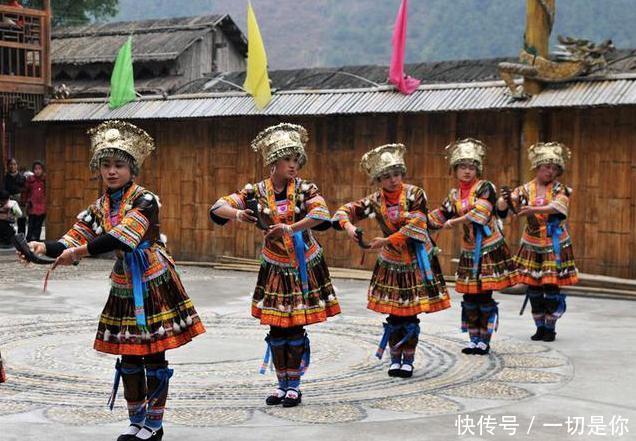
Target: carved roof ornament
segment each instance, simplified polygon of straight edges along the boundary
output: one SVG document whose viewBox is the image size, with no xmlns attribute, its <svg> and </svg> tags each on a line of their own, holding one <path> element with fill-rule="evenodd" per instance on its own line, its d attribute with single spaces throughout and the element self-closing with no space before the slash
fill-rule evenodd
<svg viewBox="0 0 636 441">
<path fill-rule="evenodd" d="M 558 36 L 559 44 L 556 51 L 549 57 L 540 56 L 537 49 L 525 41 L 518 63 L 504 62 L 498 64 L 499 74 L 509 88 L 509 95 L 515 100 L 524 100 L 530 97 L 530 93 L 525 89 L 523 84 L 516 84 L 513 78 L 521 76 L 526 80 L 533 80 L 545 83 L 552 83 L 565 82 L 590 73 L 604 70 L 607 66 L 605 54 L 615 49 L 610 39 L 597 44 L 585 39 L 577 39 L 569 37 Z M 544 0 L 536 0 L 546 16 L 548 36 L 552 29 L 555 13 L 555 7 Z"/>
</svg>

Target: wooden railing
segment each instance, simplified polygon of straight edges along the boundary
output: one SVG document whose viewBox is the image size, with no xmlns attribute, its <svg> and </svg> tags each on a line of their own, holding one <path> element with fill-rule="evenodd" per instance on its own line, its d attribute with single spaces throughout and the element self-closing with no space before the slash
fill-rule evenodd
<svg viewBox="0 0 636 441">
<path fill-rule="evenodd" d="M 0 5 L 0 92 L 9 93 L 26 93 L 45 94 L 51 85 L 50 42 L 50 12 L 49 1 L 45 1 L 44 10 L 11 7 L 4 5 Z"/>
</svg>

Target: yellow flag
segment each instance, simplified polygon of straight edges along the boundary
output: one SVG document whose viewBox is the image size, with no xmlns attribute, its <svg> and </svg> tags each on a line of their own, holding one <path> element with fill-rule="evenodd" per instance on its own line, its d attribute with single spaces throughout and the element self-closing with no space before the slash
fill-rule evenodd
<svg viewBox="0 0 636 441">
<path fill-rule="evenodd" d="M 250 3 L 248 2 L 247 20 L 248 40 L 247 75 L 243 87 L 247 92 L 253 96 L 256 106 L 260 109 L 265 108 L 271 99 L 271 93 L 267 68 L 267 58 L 263 42 L 254 12 Z"/>
</svg>

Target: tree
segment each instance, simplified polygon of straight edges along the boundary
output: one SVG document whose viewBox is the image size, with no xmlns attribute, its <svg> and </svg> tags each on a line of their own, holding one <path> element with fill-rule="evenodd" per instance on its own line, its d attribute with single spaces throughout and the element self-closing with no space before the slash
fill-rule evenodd
<svg viewBox="0 0 636 441">
<path fill-rule="evenodd" d="M 118 11 L 118 0 L 51 0 L 51 6 L 53 14 L 52 22 L 53 26 L 68 25 L 80 25 L 109 18 L 115 16 Z M 26 0 L 21 3 L 26 7 L 42 8 L 42 0 Z"/>
</svg>

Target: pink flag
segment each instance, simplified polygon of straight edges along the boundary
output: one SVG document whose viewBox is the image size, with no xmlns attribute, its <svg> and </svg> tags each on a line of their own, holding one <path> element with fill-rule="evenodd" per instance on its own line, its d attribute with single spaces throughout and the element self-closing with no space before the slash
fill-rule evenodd
<svg viewBox="0 0 636 441">
<path fill-rule="evenodd" d="M 407 27 L 407 0 L 402 0 L 397 16 L 392 39 L 393 51 L 391 59 L 391 63 L 389 73 L 389 81 L 396 86 L 399 91 L 407 95 L 412 93 L 419 87 L 420 80 L 405 75 L 404 70 L 404 57 Z"/>
</svg>

